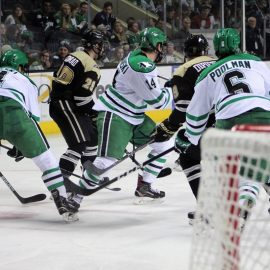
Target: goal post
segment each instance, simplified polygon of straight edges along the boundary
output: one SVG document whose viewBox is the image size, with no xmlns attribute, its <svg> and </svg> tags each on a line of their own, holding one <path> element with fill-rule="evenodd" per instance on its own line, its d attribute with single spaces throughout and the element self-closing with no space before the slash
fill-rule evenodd
<svg viewBox="0 0 270 270">
<path fill-rule="evenodd" d="M 240 125 L 234 127 L 233 131 L 213 129 L 207 130 L 202 138 L 201 147 L 202 159 L 201 164 L 202 168 L 200 185 L 193 234 L 189 270 L 257 270 L 270 269 L 270 217 L 268 210 L 270 206 L 268 193 L 270 194 L 267 184 L 270 178 L 270 126 L 254 125 Z"/>
</svg>

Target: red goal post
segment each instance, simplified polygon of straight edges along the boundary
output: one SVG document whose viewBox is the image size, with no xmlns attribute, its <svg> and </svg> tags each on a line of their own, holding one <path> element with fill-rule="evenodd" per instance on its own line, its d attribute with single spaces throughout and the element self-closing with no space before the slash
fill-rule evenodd
<svg viewBox="0 0 270 270">
<path fill-rule="evenodd" d="M 230 131 L 226 130 L 210 129 L 206 131 L 202 139 L 202 172 L 194 227 L 189 270 L 257 270 L 270 269 L 270 216 L 268 212 L 269 205 L 269 190 L 266 184 L 270 177 L 270 126 L 258 125 L 237 125 Z M 239 204 L 239 186 L 246 180 L 260 190 L 257 202 L 253 207 Z M 243 218 L 243 213 L 247 214 L 248 218 Z"/>
</svg>

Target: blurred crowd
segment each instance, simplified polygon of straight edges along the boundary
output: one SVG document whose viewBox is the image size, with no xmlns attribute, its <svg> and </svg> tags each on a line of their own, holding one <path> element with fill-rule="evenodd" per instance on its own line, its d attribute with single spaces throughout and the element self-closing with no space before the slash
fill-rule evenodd
<svg viewBox="0 0 270 270">
<path fill-rule="evenodd" d="M 58 68 L 66 55 L 73 51 L 82 49 L 80 42 L 83 31 L 87 28 L 96 28 L 103 32 L 106 53 L 104 58 L 99 62 L 99 66 L 114 66 L 138 45 L 140 32 L 144 27 L 153 26 L 164 29 L 168 23 L 173 29 L 166 47 L 166 54 L 162 63 L 180 63 L 184 61 L 183 50 L 183 43 L 194 29 L 218 29 L 221 25 L 219 0 L 172 0 L 166 1 L 166 14 L 164 14 L 164 0 L 128 0 L 145 10 L 149 11 L 153 15 L 143 20 L 139 20 L 133 17 L 129 17 L 124 21 L 118 18 L 111 2 L 105 2 L 101 11 L 95 14 L 88 26 L 88 2 L 79 0 L 67 1 L 45 0 L 41 1 L 29 0 L 20 1 L 2 0 L 1 5 L 2 9 L 0 29 L 1 47 L 2 52 L 11 48 L 21 49 L 28 54 L 31 63 L 30 70 L 54 70 Z M 261 57 L 265 56 L 269 57 L 270 48 L 266 48 L 266 56 L 264 50 L 264 43 L 268 46 L 270 37 L 269 14 L 269 1 L 263 0 L 246 0 L 246 50 Z M 241 0 L 236 0 L 225 1 L 224 14 L 225 27 L 241 29 Z"/>
</svg>

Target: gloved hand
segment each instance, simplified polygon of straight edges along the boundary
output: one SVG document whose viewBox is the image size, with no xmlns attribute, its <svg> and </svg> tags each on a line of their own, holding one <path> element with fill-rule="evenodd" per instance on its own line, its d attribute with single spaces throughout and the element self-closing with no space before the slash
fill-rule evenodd
<svg viewBox="0 0 270 270">
<path fill-rule="evenodd" d="M 175 150 L 180 153 L 186 153 L 187 149 L 191 146 L 191 143 L 185 135 L 184 132 L 185 134 L 185 129 L 181 129 L 177 134 L 175 144 Z"/>
<path fill-rule="evenodd" d="M 173 84 L 172 80 L 169 80 L 165 82 L 164 87 L 172 87 L 173 85 Z"/>
<path fill-rule="evenodd" d="M 24 158 L 23 154 L 14 146 L 13 147 L 13 148 L 7 151 L 7 155 L 13 158 L 15 158 L 15 161 L 18 162 Z"/>
<path fill-rule="evenodd" d="M 170 123 L 168 119 L 165 120 L 157 126 L 156 131 L 156 133 L 154 137 L 154 141 L 157 142 L 163 142 L 169 140 L 174 134 L 177 130 L 178 130 L 179 126 L 175 126 Z"/>
</svg>

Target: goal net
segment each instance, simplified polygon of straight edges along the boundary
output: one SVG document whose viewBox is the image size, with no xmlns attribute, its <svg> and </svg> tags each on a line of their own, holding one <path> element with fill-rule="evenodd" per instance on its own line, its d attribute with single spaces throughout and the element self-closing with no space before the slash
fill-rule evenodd
<svg viewBox="0 0 270 270">
<path fill-rule="evenodd" d="M 270 215 L 267 211 L 270 207 L 267 182 L 270 178 L 270 132 L 270 126 L 259 126 L 243 125 L 237 127 L 235 132 L 215 129 L 208 129 L 202 139 L 202 173 L 193 234 L 190 263 L 190 270 L 257 270 L 270 269 Z"/>
</svg>

